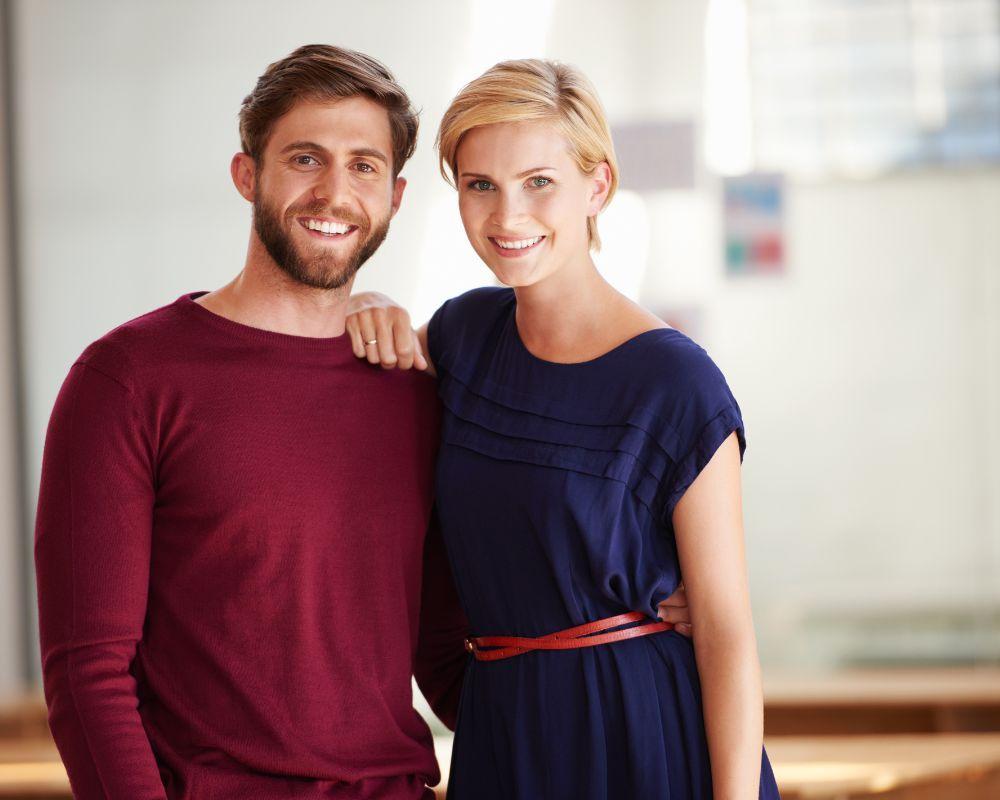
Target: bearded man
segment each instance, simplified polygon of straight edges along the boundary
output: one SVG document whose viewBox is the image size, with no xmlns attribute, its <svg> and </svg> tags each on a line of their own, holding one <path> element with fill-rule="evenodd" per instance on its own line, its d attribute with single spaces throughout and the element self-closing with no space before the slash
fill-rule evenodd
<svg viewBox="0 0 1000 800">
<path fill-rule="evenodd" d="M 431 480 L 438 416 L 433 380 L 418 372 L 384 372 L 354 358 L 344 322 L 353 275 L 381 244 L 405 191 L 400 171 L 414 149 L 418 121 L 408 98 L 383 65 L 362 54 L 328 46 L 306 46 L 267 68 L 239 114 L 242 148 L 230 165 L 236 189 L 253 205 L 253 224 L 244 269 L 217 292 L 193 292 L 118 327 L 87 347 L 73 365 L 56 401 L 46 437 L 36 531 L 36 561 L 44 682 L 53 733 L 76 797 L 145 800 L 172 798 L 426 798 L 439 779 L 430 731 L 411 703 L 412 672 L 440 715 L 452 723 L 463 664 L 465 626 L 431 522 Z M 377 452 L 379 470 L 365 468 Z"/>
</svg>

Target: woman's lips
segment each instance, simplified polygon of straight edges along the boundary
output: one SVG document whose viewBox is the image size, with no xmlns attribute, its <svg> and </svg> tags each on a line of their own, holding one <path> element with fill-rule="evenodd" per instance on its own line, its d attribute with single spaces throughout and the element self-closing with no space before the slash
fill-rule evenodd
<svg viewBox="0 0 1000 800">
<path fill-rule="evenodd" d="M 531 252 L 538 248 L 547 240 L 547 236 L 542 235 L 535 237 L 528 237 L 524 239 L 513 240 L 509 239 L 503 239 L 499 237 L 487 237 L 495 251 L 504 258 L 516 258 Z M 520 246 L 502 246 L 498 241 L 502 241 L 508 245 L 522 245 Z M 537 240 L 530 244 L 526 244 L 532 240 Z"/>
</svg>

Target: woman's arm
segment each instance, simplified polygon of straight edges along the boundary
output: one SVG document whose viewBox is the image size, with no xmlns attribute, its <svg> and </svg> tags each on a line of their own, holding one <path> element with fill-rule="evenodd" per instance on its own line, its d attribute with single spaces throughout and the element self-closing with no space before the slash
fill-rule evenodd
<svg viewBox="0 0 1000 800">
<path fill-rule="evenodd" d="M 350 296 L 346 326 L 355 355 L 387 369 L 408 369 L 414 367 L 435 376 L 434 367 L 430 360 L 427 345 L 427 323 L 417 331 L 412 330 L 409 313 L 387 296 L 376 292 L 364 292 Z"/>
<path fill-rule="evenodd" d="M 693 641 L 702 690 L 705 723 L 712 769 L 713 793 L 716 800 L 754 800 L 758 797 L 763 743 L 763 701 L 759 659 L 751 612 L 743 536 L 739 446 L 735 432 L 726 439 L 675 506 L 672 519 L 695 635 Z"/>
</svg>

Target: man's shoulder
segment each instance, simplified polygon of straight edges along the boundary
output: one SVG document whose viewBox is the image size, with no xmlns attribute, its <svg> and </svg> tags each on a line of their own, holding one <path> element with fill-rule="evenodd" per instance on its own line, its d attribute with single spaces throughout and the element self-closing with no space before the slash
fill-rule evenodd
<svg viewBox="0 0 1000 800">
<path fill-rule="evenodd" d="M 184 324 L 182 317 L 177 311 L 177 300 L 142 314 L 120 324 L 89 344 L 74 363 L 85 365 L 102 373 L 126 386 L 130 386 L 139 373 L 156 367 L 161 360 L 173 337 Z"/>
</svg>

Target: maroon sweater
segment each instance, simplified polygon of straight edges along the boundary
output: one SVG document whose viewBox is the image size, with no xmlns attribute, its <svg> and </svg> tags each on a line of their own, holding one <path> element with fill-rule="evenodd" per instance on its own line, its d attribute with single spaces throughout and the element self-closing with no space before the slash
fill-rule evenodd
<svg viewBox="0 0 1000 800">
<path fill-rule="evenodd" d="M 428 537 L 438 416 L 433 380 L 419 373 L 382 371 L 354 358 L 348 337 L 312 338 L 268 332 L 228 320 L 193 302 L 199 291 L 122 325 L 89 346 L 72 367 L 56 401 L 45 443 L 35 545 L 44 683 L 52 731 L 78 799 L 148 800 L 154 798 L 424 798 L 439 778 L 429 729 L 412 706 L 411 673 L 442 717 L 452 724 L 465 656 L 460 646 L 465 630 L 436 530 Z"/>
</svg>

